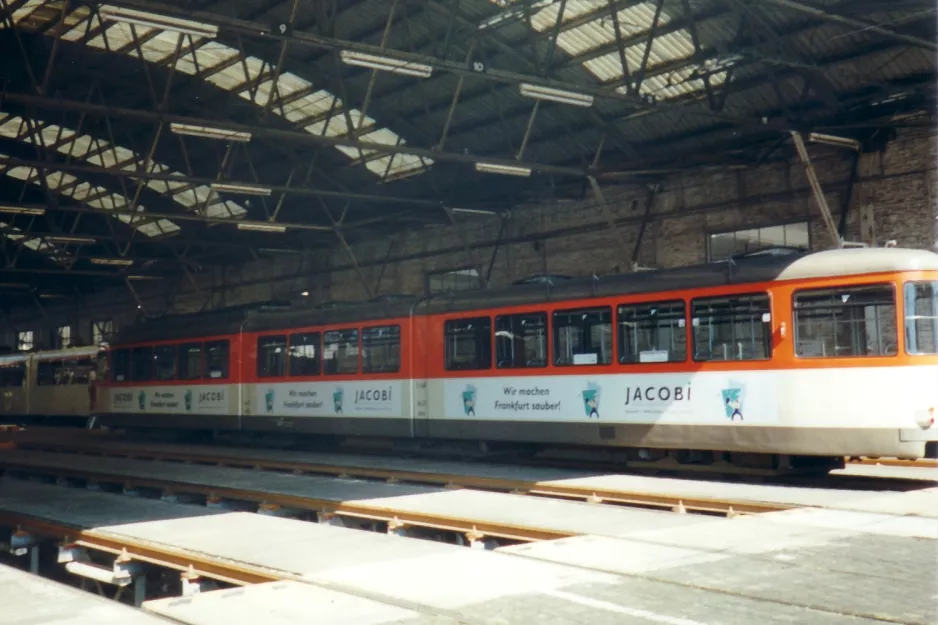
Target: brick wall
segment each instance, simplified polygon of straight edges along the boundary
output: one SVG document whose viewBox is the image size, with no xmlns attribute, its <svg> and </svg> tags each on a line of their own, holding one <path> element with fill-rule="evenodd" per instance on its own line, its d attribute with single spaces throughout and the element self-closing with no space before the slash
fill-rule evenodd
<svg viewBox="0 0 938 625">
<path fill-rule="evenodd" d="M 363 278 L 372 294 L 424 293 L 426 273 L 478 265 L 485 274 L 491 262 L 491 285 L 504 284 L 539 272 L 587 275 L 629 270 L 649 191 L 640 185 L 602 185 L 609 212 L 603 212 L 590 192 L 580 201 L 566 200 L 514 208 L 502 232 L 502 244 L 494 249 L 501 227 L 500 218 L 460 215 L 461 233 L 448 226 L 423 227 L 394 238 L 357 244 L 352 247 L 361 272 L 355 270 L 346 251 L 338 245 L 333 249 L 246 263 L 239 266 L 209 268 L 195 276 L 199 291 L 185 277 L 177 284 L 135 283 L 144 306 L 150 313 L 181 312 L 296 296 L 306 290 L 317 301 L 361 299 L 367 296 Z M 749 169 L 681 174 L 667 179 L 655 196 L 650 219 L 640 244 L 638 259 L 642 266 L 671 267 L 706 261 L 707 233 L 809 220 L 812 246 L 823 250 L 830 240 L 813 199 L 805 173 L 790 147 L 791 158 Z M 901 247 L 931 248 L 938 240 L 936 201 L 936 137 L 930 133 L 906 131 L 879 153 L 860 155 L 847 226 L 847 239 L 880 244 L 895 239 Z M 90 321 L 113 318 L 118 325 L 130 322 L 139 314 L 136 302 L 123 286 L 84 299 L 47 307 L 48 321 L 37 320 L 37 310 L 14 311 L 3 331 L 9 338 L 13 330 L 72 323 L 78 336 L 90 337 Z M 844 203 L 853 154 L 841 149 L 809 144 L 809 150 L 836 222 Z"/>
</svg>

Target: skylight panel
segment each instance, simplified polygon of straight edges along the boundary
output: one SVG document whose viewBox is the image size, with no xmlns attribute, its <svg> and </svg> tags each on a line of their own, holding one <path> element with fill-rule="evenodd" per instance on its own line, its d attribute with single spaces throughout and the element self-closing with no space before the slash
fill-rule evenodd
<svg viewBox="0 0 938 625">
<path fill-rule="evenodd" d="M 233 62 L 239 55 L 238 51 L 215 41 L 186 35 L 180 49 L 185 52 L 176 61 L 175 71 L 190 75 L 200 74 L 201 79 L 250 101 L 254 100 L 249 85 L 263 77 L 256 91 L 256 105 L 267 106 L 273 96 L 273 66 L 252 55 Z M 63 20 L 71 28 L 61 35 L 68 41 L 80 41 L 86 33 L 97 32 L 87 43 L 95 48 L 135 56 L 156 64 L 164 63 L 176 52 L 180 35 L 144 26 L 134 26 L 140 49 L 139 56 L 130 25 L 123 23 L 104 24 L 84 6 L 76 6 Z M 338 113 L 328 120 L 322 119 L 305 125 L 305 130 L 314 135 L 343 136 L 350 132 L 341 108 L 342 104 L 333 94 L 323 90 L 297 97 L 299 93 L 313 89 L 313 84 L 291 72 L 284 72 L 278 77 L 276 93 L 280 96 L 271 103 L 271 111 L 292 122 L 314 120 L 332 110 Z M 575 16 L 590 9 L 598 0 L 570 0 L 564 16 Z M 41 0 L 29 0 L 13 17 L 19 23 L 43 4 Z M 377 123 L 368 117 L 359 127 L 361 112 L 351 108 L 352 125 L 355 130 L 369 129 Z M 60 10 L 42 17 L 44 26 L 61 19 Z M 74 156 L 81 157 L 88 153 L 91 146 L 76 144 Z M 339 150 L 354 159 L 360 158 L 361 152 L 355 148 Z M 392 144 L 397 143 L 397 135 L 387 128 L 387 141 Z M 173 185 L 147 183 L 154 189 L 168 189 Z M 432 159 L 423 159 L 423 165 L 433 164 Z M 52 36 L 55 29 L 47 29 L 43 32 Z M 102 154 L 99 161 L 113 160 Z M 150 37 L 145 41 L 139 41 L 142 37 Z M 283 103 L 292 96 L 296 99 Z"/>
<path fill-rule="evenodd" d="M 199 66 L 202 71 L 209 70 L 238 56 L 238 52 L 234 49 L 210 40 L 194 49 L 194 53 Z"/>
<path fill-rule="evenodd" d="M 130 24 L 120 23 L 114 23 L 87 42 L 89 46 L 100 49 L 109 49 L 113 51 L 120 51 L 127 46 L 132 45 L 133 41 L 133 27 L 139 39 L 154 32 L 154 28 L 138 25 L 131 26 Z M 136 54 L 136 46 L 131 46 L 135 49 L 132 53 Z"/>
<path fill-rule="evenodd" d="M 596 11 L 596 18 L 578 26 L 562 31 L 557 37 L 557 46 L 568 55 L 575 58 L 616 41 L 615 26 L 607 10 L 608 0 L 568 0 L 563 16 L 562 24 Z M 616 11 L 616 18 L 622 38 L 628 40 L 642 39 L 624 50 L 630 76 L 634 76 L 642 66 L 647 37 L 655 17 L 656 3 L 650 1 Z M 690 33 L 684 28 L 674 32 L 655 36 L 648 57 L 647 68 L 652 69 L 679 60 L 691 58 L 695 51 Z M 693 93 L 701 88 L 702 80 L 688 80 L 694 70 L 686 68 L 644 78 L 640 89 L 641 93 L 665 99 Z M 621 81 L 625 78 L 618 49 L 583 62 L 583 66 L 604 83 Z M 530 22 L 536 32 L 548 32 L 555 27 L 560 4 L 554 3 L 534 13 Z M 674 17 L 663 9 L 658 18 L 658 29 L 669 24 Z M 720 85 L 726 80 L 725 72 L 709 76 L 711 85 Z M 513 4 L 518 0 L 489 0 L 502 8 Z"/>
</svg>

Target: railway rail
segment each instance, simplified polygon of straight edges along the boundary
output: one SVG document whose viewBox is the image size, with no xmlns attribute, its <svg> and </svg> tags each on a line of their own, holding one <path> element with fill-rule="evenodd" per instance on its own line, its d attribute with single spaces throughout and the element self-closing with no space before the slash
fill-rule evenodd
<svg viewBox="0 0 938 625">
<path fill-rule="evenodd" d="M 418 471 L 390 467 L 358 466 L 266 457 L 260 454 L 238 456 L 221 448 L 151 444 L 115 440 L 99 435 L 71 437 L 65 441 L 60 436 L 14 437 L 16 448 L 75 453 L 121 458 L 156 460 L 284 472 L 300 475 L 320 475 L 351 479 L 378 480 L 394 484 L 404 483 L 462 488 L 602 503 L 724 515 L 755 514 L 785 510 L 796 506 L 736 499 L 662 494 L 566 483 L 546 483 L 523 478 L 514 479 L 450 472 Z M 350 514 L 358 516 L 359 510 L 350 509 Z M 284 502 L 286 508 L 297 502 Z"/>
</svg>

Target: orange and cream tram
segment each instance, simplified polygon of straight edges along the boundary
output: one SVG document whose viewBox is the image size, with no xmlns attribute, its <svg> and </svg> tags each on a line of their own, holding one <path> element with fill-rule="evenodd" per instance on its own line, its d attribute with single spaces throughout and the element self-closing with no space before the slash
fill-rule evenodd
<svg viewBox="0 0 938 625">
<path fill-rule="evenodd" d="M 794 255 L 764 255 L 692 267 L 542 283 L 409 300 L 393 299 L 325 309 L 303 308 L 214 313 L 153 321 L 127 329 L 108 349 L 109 370 L 98 412 L 102 423 L 114 426 L 281 432 L 422 439 L 472 440 L 630 448 L 647 456 L 663 450 L 812 457 L 874 456 L 921 457 L 938 438 L 938 253 L 896 248 L 859 248 Z"/>
</svg>

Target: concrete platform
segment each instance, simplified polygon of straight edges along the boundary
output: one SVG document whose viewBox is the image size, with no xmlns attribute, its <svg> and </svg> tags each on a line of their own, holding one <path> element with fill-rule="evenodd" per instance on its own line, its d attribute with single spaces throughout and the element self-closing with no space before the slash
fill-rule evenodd
<svg viewBox="0 0 938 625">
<path fill-rule="evenodd" d="M 636 532 L 620 537 L 579 537 L 503 548 L 499 551 L 597 570 L 631 575 L 775 603 L 800 606 L 806 609 L 907 623 L 933 624 L 938 620 L 938 559 L 938 522 L 927 518 L 816 509 L 799 509 L 712 523 L 685 531 L 667 529 Z"/>
<path fill-rule="evenodd" d="M 227 488 L 239 491 L 261 492 L 347 505 L 383 513 L 409 514 L 427 518 L 464 520 L 482 526 L 533 528 L 563 536 L 592 534 L 612 536 L 645 528 L 685 527 L 704 522 L 704 518 L 693 515 L 677 515 L 670 512 L 597 505 L 587 503 L 464 489 L 460 490 L 291 474 L 212 466 L 188 465 L 171 462 L 83 456 L 73 454 L 11 450 L 0 453 L 0 466 L 35 467 L 67 471 L 91 471 L 115 477 L 115 481 L 152 479 L 171 482 L 177 492 L 185 492 L 186 485 L 204 488 Z"/>
<path fill-rule="evenodd" d="M 837 487 L 846 480 L 863 477 L 863 469 L 850 468 L 845 476 L 834 475 L 815 486 L 737 483 L 716 479 L 669 478 L 621 474 L 607 474 L 585 471 L 477 463 L 470 463 L 378 456 L 198 445 L 163 445 L 103 440 L 103 436 L 79 435 L 81 443 L 98 447 L 149 450 L 225 457 L 244 462 L 267 460 L 355 468 L 368 467 L 413 473 L 457 475 L 520 481 L 530 485 L 575 487 L 590 491 L 642 492 L 646 494 L 695 498 L 724 499 L 848 510 L 922 515 L 938 518 L 938 487 L 932 486 L 928 479 L 912 478 L 902 475 L 879 475 L 877 470 L 866 470 L 865 476 L 874 478 L 891 477 L 898 478 L 895 487 L 878 490 L 860 490 Z M 27 431 L 15 434 L 17 440 L 49 441 L 53 434 L 42 432 L 31 433 Z M 902 492 L 910 488 L 918 488 L 918 495 Z"/>
<path fill-rule="evenodd" d="M 434 616 L 294 581 L 281 581 L 203 593 L 189 597 L 164 599 L 144 602 L 143 609 L 192 625 L 293 625 L 311 623 L 325 623 L 329 625 L 456 625 L 460 622 L 448 617 Z"/>
<path fill-rule="evenodd" d="M 173 625 L 169 620 L 96 595 L 7 566 L 0 564 L 0 625 L 52 625 L 56 624 L 81 625 Z"/>
<path fill-rule="evenodd" d="M 912 583 L 898 590 L 893 586 L 896 576 L 880 578 L 883 583 L 849 612 L 835 604 L 826 605 L 817 599 L 829 590 L 823 552 L 815 552 L 809 566 L 797 567 L 782 559 L 776 568 L 734 570 L 732 557 L 692 563 L 673 558 L 671 566 L 657 565 L 657 571 L 614 573 L 547 561 L 542 557 L 479 550 L 247 513 L 187 514 L 179 510 L 187 506 L 6 479 L 0 480 L 0 512 L 12 510 L 51 522 L 76 524 L 72 512 L 76 496 L 84 500 L 83 521 L 96 528 L 96 532 L 117 539 L 123 537 L 155 547 L 208 554 L 221 559 L 282 572 L 285 577 L 323 589 L 380 603 L 428 617 L 415 623 L 446 623 L 450 621 L 506 625 L 538 623 L 708 625 L 767 623 L 871 624 L 878 621 L 862 616 L 878 597 L 890 607 L 894 601 L 887 595 L 912 594 L 905 599 L 905 623 L 926 623 L 917 616 L 920 603 L 931 598 L 919 596 L 919 585 Z M 730 543 L 741 527 L 738 520 L 713 520 L 703 525 L 660 530 L 659 543 L 669 535 L 674 542 L 717 534 Z M 632 540 L 649 548 L 661 547 L 647 536 L 656 531 L 647 529 L 621 538 L 585 537 L 569 540 Z M 232 625 L 225 613 L 202 610 L 199 625 Z M 154 521 L 140 521 L 141 506 L 174 508 Z M 261 612 L 244 612 L 253 624 L 263 622 L 271 606 L 262 604 Z M 552 541 L 541 544 L 544 550 L 570 551 L 570 543 Z M 392 619 L 378 622 L 399 622 L 401 613 L 382 609 L 375 618 Z M 864 563 L 876 551 L 859 544 L 858 548 Z M 800 576 L 810 572 L 809 583 L 799 583 Z M 925 545 L 906 545 L 907 554 Z M 369 604 L 351 602 L 367 613 Z M 922 573 L 909 568 L 909 578 Z"/>
</svg>

